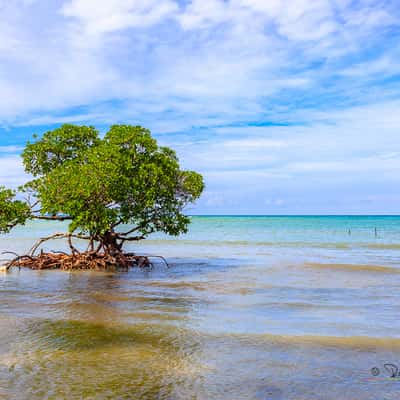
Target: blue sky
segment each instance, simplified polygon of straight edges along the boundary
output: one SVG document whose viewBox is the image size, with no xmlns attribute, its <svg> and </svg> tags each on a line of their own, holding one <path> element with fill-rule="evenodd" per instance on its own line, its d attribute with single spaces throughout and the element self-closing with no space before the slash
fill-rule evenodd
<svg viewBox="0 0 400 400">
<path fill-rule="evenodd" d="M 380 214 L 400 213 L 400 1 L 353 0 L 106 0 L 0 0 L 0 184 L 16 186 L 26 180 L 19 157 L 20 149 L 33 133 L 41 133 L 65 122 L 96 125 L 103 132 L 112 123 L 141 124 L 149 128 L 161 143 L 176 148 L 183 166 L 203 173 L 207 187 L 203 197 L 189 212 L 208 214 Z"/>
</svg>

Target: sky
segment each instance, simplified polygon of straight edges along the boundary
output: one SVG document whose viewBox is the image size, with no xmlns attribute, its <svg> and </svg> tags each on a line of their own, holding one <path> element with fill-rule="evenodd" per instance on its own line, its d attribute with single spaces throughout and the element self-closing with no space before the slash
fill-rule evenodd
<svg viewBox="0 0 400 400">
<path fill-rule="evenodd" d="M 41 134 L 66 122 L 93 125 L 104 133 L 111 124 L 127 123 L 148 127 L 160 143 L 175 149 L 184 168 L 198 171 L 204 175 L 206 189 L 201 199 L 187 211 L 196 214 L 399 214 L 400 207 L 400 0 L 190 0 L 0 0 L 0 185 L 16 187 L 28 179 L 23 170 L 19 154 L 24 145 L 34 133 Z"/>
</svg>

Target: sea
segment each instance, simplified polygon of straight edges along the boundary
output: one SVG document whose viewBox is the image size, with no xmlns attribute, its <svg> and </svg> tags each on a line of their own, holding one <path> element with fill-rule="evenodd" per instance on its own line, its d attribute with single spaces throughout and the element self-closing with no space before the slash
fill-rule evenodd
<svg viewBox="0 0 400 400">
<path fill-rule="evenodd" d="M 312 400 L 379 400 L 400 398 L 400 216 L 192 216 L 188 233 L 175 238 L 157 233 L 143 241 L 129 244 L 128 250 L 151 257 L 153 268 L 116 272 L 98 272 L 34 271 L 14 268 L 7 273 L 0 273 L 0 399 L 89 399 L 242 400 L 253 399 Z M 0 251 L 21 254 L 28 251 L 36 239 L 67 229 L 64 223 L 39 221 L 14 229 L 11 233 L 0 237 Z M 44 250 L 66 250 L 66 244 L 61 240 L 46 243 Z M 13 254 L 5 253 L 0 258 L 9 259 Z M 165 257 L 167 264 L 159 256 Z"/>
</svg>

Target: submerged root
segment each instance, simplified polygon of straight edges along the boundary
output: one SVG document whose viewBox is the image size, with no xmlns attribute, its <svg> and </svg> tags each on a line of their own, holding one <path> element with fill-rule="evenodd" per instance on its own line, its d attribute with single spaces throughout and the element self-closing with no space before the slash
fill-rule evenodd
<svg viewBox="0 0 400 400">
<path fill-rule="evenodd" d="M 126 270 L 132 267 L 144 268 L 153 266 L 148 256 L 136 255 L 132 253 L 120 253 L 115 255 L 93 252 L 95 251 L 77 252 L 70 254 L 62 252 L 42 252 L 38 255 L 24 255 L 16 257 L 5 265 L 7 270 L 12 267 L 23 267 L 35 270 L 55 269 L 68 270 L 116 270 L 121 269 Z"/>
</svg>

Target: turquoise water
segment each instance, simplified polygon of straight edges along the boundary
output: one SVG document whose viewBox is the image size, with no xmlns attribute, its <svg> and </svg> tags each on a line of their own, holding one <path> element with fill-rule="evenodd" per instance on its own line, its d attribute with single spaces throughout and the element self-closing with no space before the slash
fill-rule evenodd
<svg viewBox="0 0 400 400">
<path fill-rule="evenodd" d="M 42 272 L 13 270 L 0 276 L 0 399 L 116 398 L 151 399 L 398 399 L 399 382 L 387 376 L 384 363 L 400 363 L 400 217 L 346 217 L 211 217 L 193 217 L 189 232 L 178 238 L 155 235 L 145 241 L 130 246 L 136 253 L 166 256 L 170 269 L 155 258 L 155 268 L 151 270 L 132 270 L 127 273 L 101 273 L 46 271 Z M 66 226 L 40 222 L 16 230 L 11 234 L 0 238 L 0 249 L 21 252 L 27 251 L 37 237 L 64 230 Z M 65 249 L 63 241 L 45 245 L 48 250 Z M 379 376 L 372 376 L 370 371 L 374 367 L 379 368 Z"/>
</svg>

